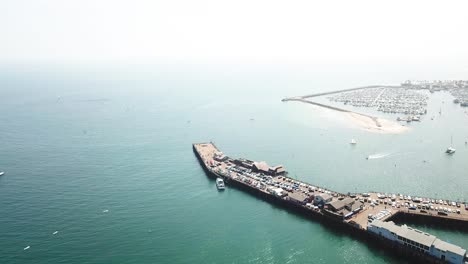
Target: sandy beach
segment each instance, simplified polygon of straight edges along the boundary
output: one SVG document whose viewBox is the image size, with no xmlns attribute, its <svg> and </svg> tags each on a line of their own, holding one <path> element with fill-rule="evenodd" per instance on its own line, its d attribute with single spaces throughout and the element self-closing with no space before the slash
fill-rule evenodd
<svg viewBox="0 0 468 264">
<path fill-rule="evenodd" d="M 326 113 L 327 118 L 333 118 L 334 120 L 344 122 L 348 125 L 370 132 L 374 133 L 389 134 L 400 134 L 406 132 L 410 130 L 410 128 L 404 126 L 395 121 L 393 121 L 365 114 L 363 114 L 340 108 L 300 98 L 294 98 L 289 101 L 296 101 L 309 104 L 313 108 L 321 113 Z"/>
<path fill-rule="evenodd" d="M 369 116 L 351 112 L 344 113 L 352 123 L 354 125 L 369 132 L 387 134 L 400 134 L 409 131 L 409 128 L 401 125 L 398 122 L 376 117 L 371 117 Z"/>
</svg>

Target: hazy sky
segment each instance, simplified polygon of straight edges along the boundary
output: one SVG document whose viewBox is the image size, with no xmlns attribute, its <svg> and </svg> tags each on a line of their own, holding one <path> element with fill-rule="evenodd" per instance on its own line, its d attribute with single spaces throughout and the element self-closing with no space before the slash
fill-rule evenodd
<svg viewBox="0 0 468 264">
<path fill-rule="evenodd" d="M 170 60 L 248 61 L 325 62 L 405 62 L 458 64 L 468 70 L 468 1 L 417 1 L 411 0 L 375 1 L 274 1 L 238 0 L 232 1 L 210 0 L 125 1 L 111 0 L 74 1 L 60 0 L 0 0 L 0 60 L 5 61 L 147 61 Z"/>
</svg>

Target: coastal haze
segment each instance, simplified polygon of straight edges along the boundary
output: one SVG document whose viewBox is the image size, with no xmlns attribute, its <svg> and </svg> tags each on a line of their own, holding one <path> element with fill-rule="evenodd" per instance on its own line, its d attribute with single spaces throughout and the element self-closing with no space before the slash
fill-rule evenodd
<svg viewBox="0 0 468 264">
<path fill-rule="evenodd" d="M 225 153 L 285 165 L 291 177 L 343 192 L 363 192 L 371 190 L 456 200 L 467 199 L 465 174 L 468 151 L 464 144 L 468 131 L 464 109 L 452 103 L 452 97 L 446 92 L 435 93 L 429 102 L 428 115 L 443 108 L 443 115 L 435 119 L 411 124 L 411 132 L 397 135 L 370 133 L 338 120 L 335 113 L 306 105 L 280 102 L 285 95 L 284 87 L 294 85 L 287 93 L 296 94 L 340 89 L 348 83 L 360 84 L 358 80 L 329 81 L 311 73 L 299 76 L 295 70 L 258 68 L 224 74 L 228 69 L 181 69 L 153 67 L 126 74 L 101 70 L 86 72 L 57 70 L 46 72 L 4 70 L 2 77 L 2 123 L 9 125 L 0 128 L 3 153 L 0 166 L 7 174 L 0 179 L 0 197 L 3 202 L 0 230 L 2 254 L 5 263 L 45 263 L 65 261 L 69 263 L 100 263 L 110 261 L 132 263 L 177 262 L 214 263 L 227 255 L 233 263 L 252 262 L 300 263 L 306 261 L 333 263 L 398 263 L 405 262 L 313 222 L 260 201 L 240 191 L 228 188 L 224 193 L 217 192 L 213 181 L 207 179 L 190 149 L 191 144 L 202 140 L 213 140 Z M 419 227 L 465 248 L 468 244 L 465 233 L 442 229 Z M 450 142 L 451 135 L 458 152 L 451 157 L 443 153 Z M 356 138 L 359 143 L 354 147 L 349 145 L 350 138 Z M 371 160 L 364 159 L 369 155 L 377 155 Z"/>
<path fill-rule="evenodd" d="M 0 42 L 0 172 L 6 172 L 0 178 L 0 259 L 1 264 L 90 263 L 406 263 L 410 261 L 304 217 L 258 199 L 227 184 L 225 192 L 218 192 L 214 181 L 208 178 L 192 150 L 192 143 L 214 142 L 226 155 L 284 165 L 292 178 L 344 193 L 381 192 L 468 202 L 468 177 L 468 109 L 453 102 L 455 98 L 448 91 L 420 91 L 427 96 L 427 112 L 419 122 L 397 122 L 408 115 L 381 112 L 374 107 L 358 107 L 324 96 L 307 99 L 388 121 L 389 130 L 376 129 L 368 119 L 311 104 L 281 99 L 366 86 L 398 86 L 406 80 L 466 80 L 468 75 L 467 5 L 465 1 L 450 1 L 443 5 L 435 1 L 398 1 L 382 4 L 371 1 L 317 3 L 269 1 L 238 1 L 230 3 L 219 1 L 82 1 L 74 3 L 51 0 L 13 1 L 0 3 L 0 34 L 5 40 Z M 408 223 L 410 225 L 463 248 L 468 248 L 466 231 Z M 445 152 L 450 145 L 457 149 L 455 154 L 448 156 Z"/>
</svg>

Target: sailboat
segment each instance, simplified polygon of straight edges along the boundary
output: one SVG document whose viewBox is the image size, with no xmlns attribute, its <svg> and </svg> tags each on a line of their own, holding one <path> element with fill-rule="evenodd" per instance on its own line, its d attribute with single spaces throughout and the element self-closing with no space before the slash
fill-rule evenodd
<svg viewBox="0 0 468 264">
<path fill-rule="evenodd" d="M 351 138 L 350 144 L 354 145 L 358 143 L 357 142 L 354 138 L 352 140 Z"/>
<path fill-rule="evenodd" d="M 452 147 L 453 143 L 453 137 L 451 137 L 451 145 L 448 149 L 447 147 L 446 153 L 448 154 L 452 154 L 455 153 L 456 149 Z"/>
</svg>

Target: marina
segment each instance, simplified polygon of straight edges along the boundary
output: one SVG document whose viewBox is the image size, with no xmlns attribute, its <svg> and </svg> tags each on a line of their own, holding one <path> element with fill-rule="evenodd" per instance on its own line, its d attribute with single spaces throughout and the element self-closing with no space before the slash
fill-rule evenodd
<svg viewBox="0 0 468 264">
<path fill-rule="evenodd" d="M 390 114 L 401 114 L 396 120 L 402 122 L 417 122 L 421 121 L 421 117 L 427 114 L 427 108 L 429 96 L 432 92 L 447 91 L 453 96 L 453 103 L 458 104 L 463 107 L 468 107 L 468 81 L 405 81 L 399 86 L 377 85 L 367 86 L 313 94 L 308 95 L 291 97 L 282 99 L 283 102 L 292 101 L 298 101 L 323 107 L 342 112 L 346 112 L 353 113 L 368 117 L 375 120 L 377 128 L 381 126 L 378 121 L 378 117 L 374 116 L 314 101 L 310 98 L 325 96 L 328 101 L 336 103 L 341 103 L 345 106 L 347 105 L 359 108 L 373 108 L 377 111 Z"/>
<path fill-rule="evenodd" d="M 440 91 L 448 91 L 454 98 L 453 102 L 463 107 L 468 107 L 468 80 L 458 80 L 432 81 L 422 80 L 424 81 L 419 80 L 413 81 L 408 80 L 401 84 L 401 86 L 408 89 L 421 90 L 427 90 L 432 93 Z"/>
<path fill-rule="evenodd" d="M 228 186 L 233 186 L 251 193 L 260 198 L 298 212 L 304 215 L 318 220 L 327 225 L 343 230 L 367 241 L 376 241 L 383 247 L 408 257 L 429 263 L 466 263 L 466 250 L 438 239 L 434 235 L 429 242 L 421 242 L 421 231 L 404 226 L 399 226 L 391 222 L 396 220 L 422 221 L 426 223 L 456 227 L 463 230 L 468 230 L 468 210 L 467 204 L 449 200 L 435 199 L 403 194 L 391 194 L 379 192 L 357 193 L 341 193 L 326 189 L 318 185 L 302 182 L 288 177 L 284 166 L 270 166 L 264 162 L 258 162 L 245 159 L 234 159 L 225 155 L 212 143 L 193 144 L 194 152 L 208 176 L 216 178 L 222 178 Z M 384 228 L 392 234 L 392 230 L 400 230 L 397 236 L 385 236 L 375 228 Z"/>
<path fill-rule="evenodd" d="M 375 107 L 378 111 L 386 113 L 402 114 L 414 116 L 423 115 L 428 111 L 426 109 L 428 96 L 418 91 L 410 89 L 400 88 L 379 87 L 377 88 L 362 89 L 338 94 L 327 98 L 333 102 L 339 102 L 357 107 Z"/>
</svg>

